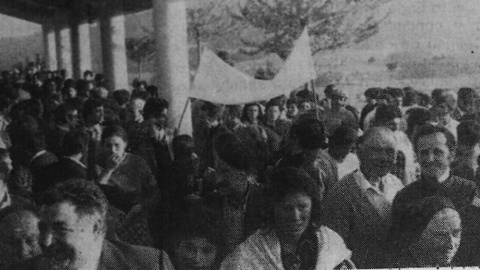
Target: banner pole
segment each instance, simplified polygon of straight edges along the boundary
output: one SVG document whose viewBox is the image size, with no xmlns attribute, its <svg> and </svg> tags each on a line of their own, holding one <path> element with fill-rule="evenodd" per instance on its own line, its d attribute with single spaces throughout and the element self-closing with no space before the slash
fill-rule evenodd
<svg viewBox="0 0 480 270">
<path fill-rule="evenodd" d="M 314 80 L 313 79 L 309 82 L 311 82 L 312 92 L 314 97 L 315 115 L 317 120 L 319 120 L 318 106 L 318 102 L 315 88 Z"/>
<path fill-rule="evenodd" d="M 184 117 L 190 101 L 190 97 L 188 98 L 187 98 L 182 114 L 178 124 L 177 131 L 177 132 L 179 131 Z"/>
</svg>

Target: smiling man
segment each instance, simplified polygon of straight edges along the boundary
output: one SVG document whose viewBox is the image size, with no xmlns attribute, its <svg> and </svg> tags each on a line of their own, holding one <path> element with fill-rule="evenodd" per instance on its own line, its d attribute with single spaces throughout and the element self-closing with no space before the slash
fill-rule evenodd
<svg viewBox="0 0 480 270">
<path fill-rule="evenodd" d="M 129 245 L 119 242 L 112 242 L 105 240 L 106 226 L 106 215 L 108 203 L 104 194 L 94 183 L 81 180 L 70 180 L 61 183 L 46 192 L 41 200 L 43 219 L 39 225 L 41 233 L 41 246 L 43 254 L 14 269 L 51 269 L 92 270 L 115 269 L 159 269 L 159 252 L 150 248 Z"/>
</svg>

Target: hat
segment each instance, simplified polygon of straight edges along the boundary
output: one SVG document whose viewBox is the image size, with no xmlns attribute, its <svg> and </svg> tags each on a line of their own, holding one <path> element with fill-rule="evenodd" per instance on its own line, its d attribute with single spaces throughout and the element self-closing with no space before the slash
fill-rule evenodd
<svg viewBox="0 0 480 270">
<path fill-rule="evenodd" d="M 419 239 L 423 232 L 427 227 L 432 218 L 440 211 L 446 208 L 456 209 L 450 199 L 446 197 L 436 196 L 429 197 L 426 197 L 418 201 L 409 202 L 410 204 L 400 211 L 392 211 L 392 225 L 390 234 L 393 240 L 392 244 L 396 245 L 401 248 L 405 248 Z"/>
</svg>

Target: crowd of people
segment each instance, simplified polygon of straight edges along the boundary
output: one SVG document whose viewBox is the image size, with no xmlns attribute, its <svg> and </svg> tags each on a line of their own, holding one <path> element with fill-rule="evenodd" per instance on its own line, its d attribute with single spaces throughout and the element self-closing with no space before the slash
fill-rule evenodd
<svg viewBox="0 0 480 270">
<path fill-rule="evenodd" d="M 366 104 L 362 109 L 351 106 L 345 92 L 337 85 L 326 86 L 323 98 L 308 89 L 294 89 L 289 97 L 281 96 L 262 102 L 239 105 L 216 104 L 200 100 L 192 100 L 193 137 L 169 128 L 168 102 L 158 96 L 158 88 L 136 80 L 133 91 L 106 89 L 104 76 L 86 70 L 82 80 L 66 79 L 64 73 L 44 71 L 32 67 L 23 73 L 2 72 L 0 86 L 0 269 L 173 269 L 178 270 L 283 269 L 287 270 L 471 266 L 480 266 L 480 200 L 477 186 L 480 182 L 480 96 L 474 88 L 462 88 L 458 90 L 436 89 L 429 95 L 410 88 L 370 88 L 365 91 Z"/>
</svg>

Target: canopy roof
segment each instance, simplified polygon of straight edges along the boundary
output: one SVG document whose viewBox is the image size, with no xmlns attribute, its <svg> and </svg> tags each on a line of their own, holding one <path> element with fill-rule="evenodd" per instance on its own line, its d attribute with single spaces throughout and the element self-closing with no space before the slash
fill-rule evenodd
<svg viewBox="0 0 480 270">
<path fill-rule="evenodd" d="M 55 14 L 62 13 L 66 13 L 70 11 L 72 6 L 76 6 L 79 4 L 86 4 L 89 20 L 93 20 L 99 17 L 100 9 L 108 2 L 119 2 L 123 3 L 124 13 L 133 13 L 152 8 L 152 0 L 68 0 L 0 0 L 0 13 L 6 15 L 35 23 L 42 24 L 46 19 L 50 19 Z"/>
</svg>

